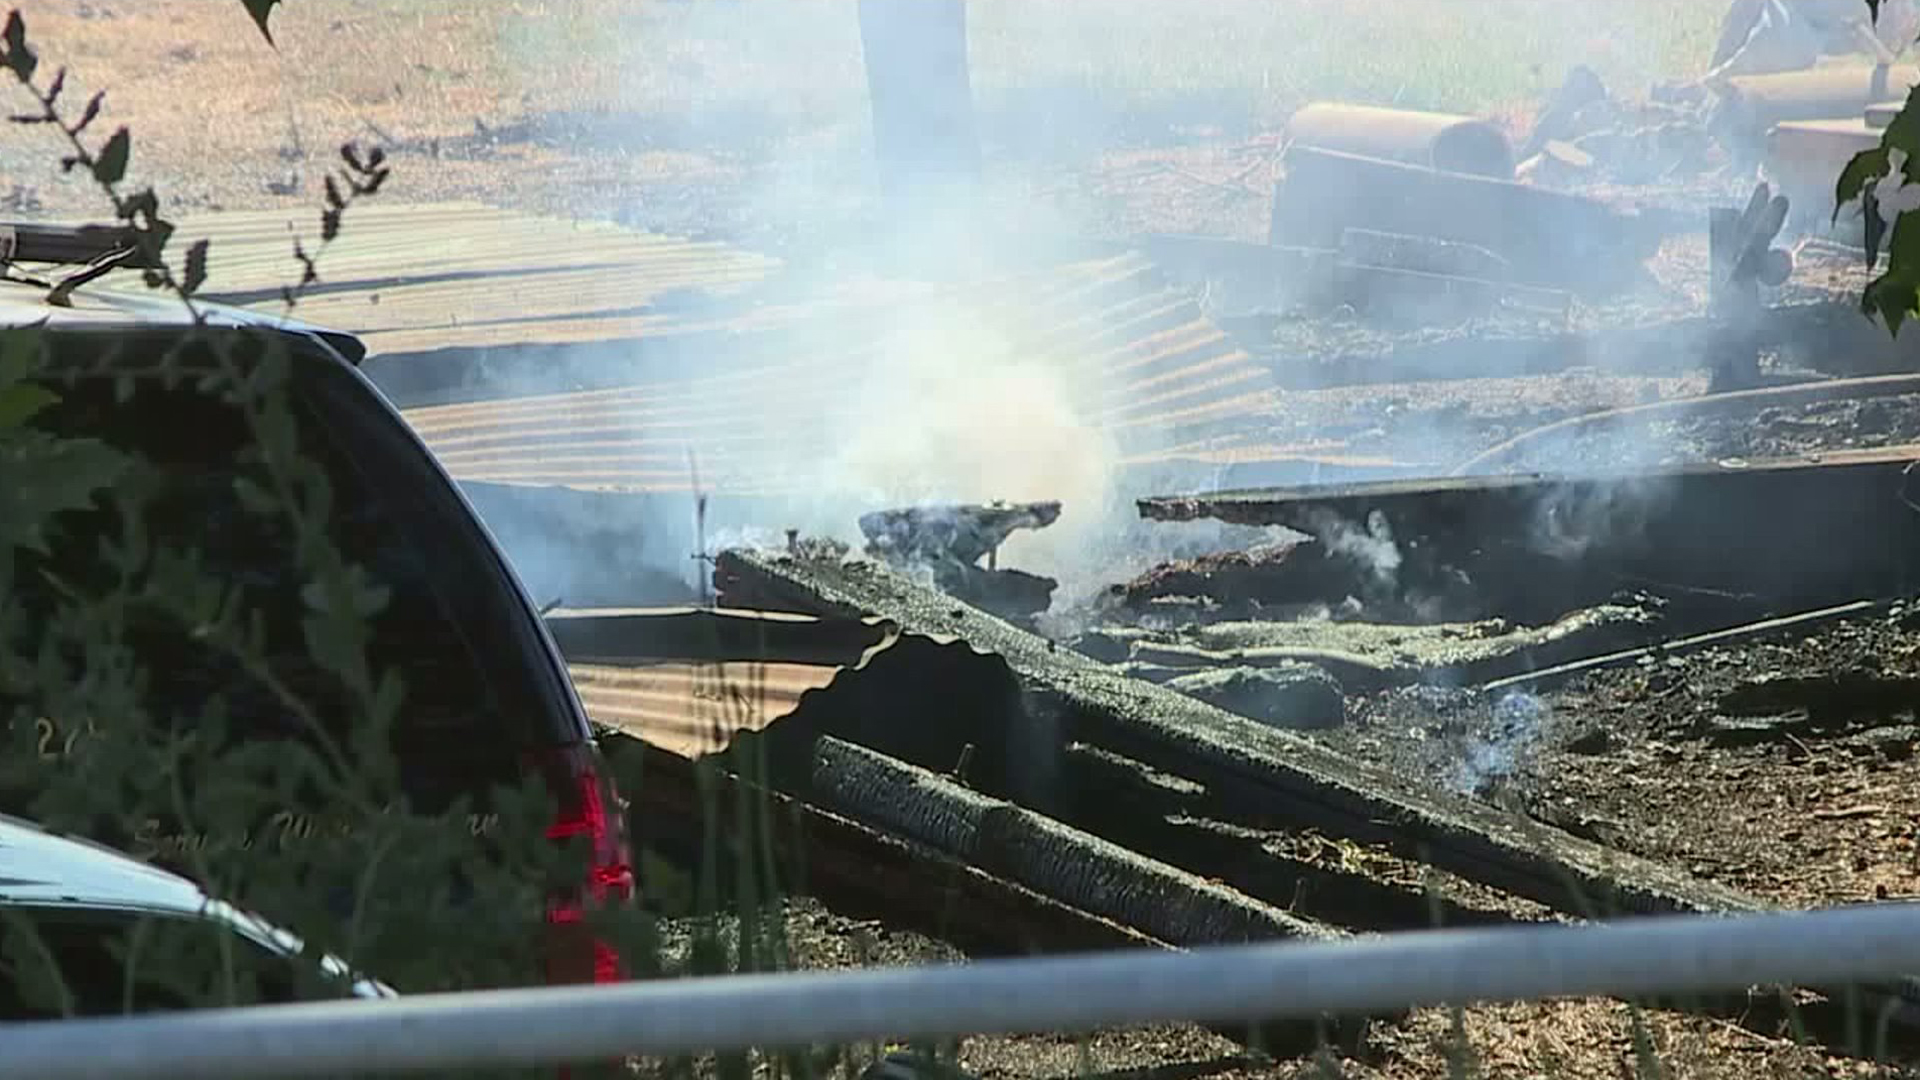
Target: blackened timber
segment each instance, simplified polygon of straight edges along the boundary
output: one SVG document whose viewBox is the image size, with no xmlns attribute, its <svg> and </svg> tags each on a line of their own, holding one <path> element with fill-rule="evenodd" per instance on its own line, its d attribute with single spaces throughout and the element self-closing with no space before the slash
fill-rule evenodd
<svg viewBox="0 0 1920 1080">
<path fill-rule="evenodd" d="M 1411 544 L 1420 561 L 1458 566 L 1495 605 L 1501 597 L 1572 610 L 1630 585 L 1736 599 L 1758 613 L 1800 610 L 1908 592 L 1920 577 L 1920 516 L 1908 506 L 1912 448 L 1840 451 L 1794 458 L 1710 462 L 1632 474 L 1582 475 L 1511 474 L 1268 489 L 1148 498 L 1138 504 L 1142 517 L 1165 521 L 1210 519 L 1243 524 L 1282 525 L 1317 534 L 1331 521 L 1362 522 L 1380 514 L 1398 541 Z"/>
<path fill-rule="evenodd" d="M 1204 818 L 1205 788 L 1182 777 L 1171 777 L 1096 747 L 1077 745 L 1067 748 L 1067 767 L 1076 789 L 1086 796 L 1063 814 L 1067 824 L 1101 828 L 1102 834 L 1148 856 L 1158 858 L 1294 912 L 1326 918 L 1350 929 L 1387 930 L 1494 924 L 1552 916 L 1540 905 L 1432 872 L 1431 867 L 1398 859 L 1376 848 L 1366 848 L 1366 858 L 1349 858 L 1350 846 L 1312 835 L 1251 828 Z M 1300 850 L 1340 847 L 1338 858 L 1305 856 Z M 1380 863 L 1394 863 L 1394 873 L 1381 872 Z"/>
<path fill-rule="evenodd" d="M 693 761 L 615 732 L 599 736 L 611 762 L 640 778 L 622 787 L 631 795 L 630 815 L 634 839 L 677 864 L 696 868 L 704 858 L 717 859 L 716 870 L 724 873 L 734 860 L 724 851 L 704 849 L 707 815 L 727 816 L 736 804 L 736 789 L 745 784 L 752 799 L 765 800 L 781 861 L 800 867 L 792 889 L 815 897 L 846 915 L 877 918 L 951 942 L 974 955 L 1023 955 L 1136 947 L 1162 947 L 1167 943 L 972 866 L 923 844 L 890 834 L 762 786 L 749 784 L 716 763 L 709 763 L 711 788 L 703 794 Z M 734 835 L 725 819 L 714 823 L 719 836 Z"/>
<path fill-rule="evenodd" d="M 1344 935 L 1327 927 L 1064 824 L 1026 808 L 980 793 L 929 771 L 829 735 L 817 740 L 808 796 L 842 812 L 868 818 L 981 869 L 1176 945 L 1189 946 L 1287 938 L 1330 941 Z"/>
<path fill-rule="evenodd" d="M 1755 910 L 1764 905 L 1749 896 L 1560 832 L 1475 801 L 1426 788 L 1285 731 L 1276 730 L 1119 671 L 916 585 L 873 564 L 830 564 L 735 550 L 721 555 L 716 571 L 727 602 L 843 616 L 882 614 L 914 633 L 956 636 L 1003 659 L 1026 692 L 1028 711 L 1042 716 L 1016 750 L 1028 759 L 1052 758 L 1054 767 L 1028 762 L 1033 773 L 1062 775 L 1058 763 L 1073 741 L 1093 745 L 1205 786 L 1213 809 L 1226 819 L 1283 824 L 1373 844 L 1566 913 Z"/>
</svg>

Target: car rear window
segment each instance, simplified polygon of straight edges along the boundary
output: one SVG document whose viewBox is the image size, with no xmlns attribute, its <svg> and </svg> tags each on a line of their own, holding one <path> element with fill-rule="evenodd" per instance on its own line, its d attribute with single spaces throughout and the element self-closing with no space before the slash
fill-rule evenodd
<svg viewBox="0 0 1920 1080">
<path fill-rule="evenodd" d="M 375 670 L 396 666 L 405 684 L 405 701 L 394 740 L 407 792 L 418 808 L 430 809 L 498 782 L 517 783 L 525 750 L 575 739 L 582 734 L 553 656 L 542 652 L 535 616 L 471 514 L 399 421 L 356 376 L 318 358 L 295 364 L 296 415 L 303 448 L 324 469 L 331 491 L 330 535 L 347 559 L 363 567 L 390 593 L 385 608 L 374 620 L 370 651 Z M 311 660 L 302 632 L 304 578 L 286 519 L 243 506 L 235 482 L 261 470 L 240 464 L 252 434 L 237 409 L 185 382 L 168 387 L 156 378 L 139 378 L 124 399 L 112 379 L 87 377 L 55 385 L 62 400 L 35 422 L 64 435 L 99 438 L 138 457 L 155 486 L 144 517 L 151 536 L 197 549 L 208 572 L 225 581 L 243 583 L 266 628 L 274 674 L 316 704 L 323 717 L 341 733 L 353 711 L 333 679 Z M 301 722 L 232 661 L 170 627 L 155 627 L 139 639 L 153 680 L 149 705 L 155 716 L 197 716 L 210 695 L 222 693 L 238 728 L 248 736 L 297 736 Z M 106 581 L 93 536 L 118 533 L 109 510 L 66 515 L 49 569 L 69 578 Z"/>
</svg>

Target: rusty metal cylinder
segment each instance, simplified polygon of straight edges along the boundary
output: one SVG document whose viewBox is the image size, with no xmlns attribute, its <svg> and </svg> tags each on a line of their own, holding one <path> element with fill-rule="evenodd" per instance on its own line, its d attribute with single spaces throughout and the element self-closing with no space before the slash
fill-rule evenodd
<svg viewBox="0 0 1920 1080">
<path fill-rule="evenodd" d="M 1470 116 L 1326 102 L 1307 104 L 1294 114 L 1287 127 L 1288 139 L 1296 145 L 1429 167 L 1443 170 L 1502 179 L 1512 179 L 1515 167 L 1513 149 L 1505 133 L 1491 123 Z"/>
</svg>

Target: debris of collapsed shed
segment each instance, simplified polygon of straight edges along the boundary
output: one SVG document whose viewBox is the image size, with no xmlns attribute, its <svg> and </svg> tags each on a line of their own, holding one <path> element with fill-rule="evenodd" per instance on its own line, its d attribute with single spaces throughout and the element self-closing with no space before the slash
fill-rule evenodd
<svg viewBox="0 0 1920 1080">
<path fill-rule="evenodd" d="M 898 724 L 898 700 L 888 709 L 893 725 L 869 719 L 858 734 L 836 732 L 849 710 L 825 707 L 805 721 L 798 712 L 763 732 L 769 759 L 788 762 L 786 785 L 804 784 L 822 745 L 843 738 L 852 757 L 873 761 L 912 790 L 937 781 L 888 761 L 893 756 L 925 770 L 963 774 L 972 793 L 1044 815 L 1095 836 L 1120 839 L 1191 873 L 1215 878 L 1260 900 L 1342 926 L 1407 918 L 1414 895 L 1427 925 L 1436 910 L 1474 912 L 1489 888 L 1506 918 L 1527 917 L 1510 902 L 1517 897 L 1575 917 L 1669 911 L 1732 912 L 1763 907 L 1754 899 L 1469 799 L 1434 792 L 1286 733 L 1278 732 L 1136 679 L 930 591 L 874 564 L 831 562 L 748 552 L 728 552 L 715 568 L 724 596 L 795 610 L 845 615 L 880 613 L 912 634 L 958 635 L 949 647 L 1000 664 L 1017 691 L 1007 709 L 969 712 L 966 721 L 942 733 L 929 723 Z M 1388 863 L 1406 860 L 1466 881 L 1464 896 L 1435 889 L 1429 876 L 1410 890 L 1384 874 L 1362 881 L 1317 875 L 1284 840 L 1317 835 L 1377 849 Z M 1825 1002 L 1865 1002 L 1906 1023 L 1901 1001 L 1920 1002 L 1920 983 L 1906 982 L 1825 994 Z M 939 814 L 920 818 L 897 804 L 882 812 L 934 833 L 954 826 Z M 998 746 L 1012 754 L 997 767 L 971 757 L 972 748 Z M 1345 907 L 1318 908 L 1338 896 Z"/>
<path fill-rule="evenodd" d="M 827 732 L 908 748 L 924 760 L 941 754 L 927 748 L 956 730 L 1022 716 L 1016 688 L 1003 663 L 954 641 L 907 634 L 883 620 L 818 618 L 774 612 L 722 609 L 557 615 L 565 644 L 593 650 L 603 664 L 574 663 L 575 677 L 616 769 L 632 774 L 634 836 L 645 848 L 702 874 L 733 875 L 736 845 L 766 843 L 780 868 L 804 866 L 805 881 L 790 882 L 848 912 L 872 914 L 962 943 L 982 954 L 1027 953 L 1122 945 L 1179 946 L 1283 937 L 1329 938 L 1339 931 L 962 785 Z M 830 675 L 756 717 L 727 709 L 724 733 L 698 746 L 682 739 L 685 701 L 639 712 L 603 694 L 593 671 L 616 656 L 631 668 L 687 668 L 686 659 L 812 668 Z M 1260 1036 L 1276 1046 L 1304 1052 L 1332 1028 L 1309 1022 L 1265 1025 Z M 759 838 L 734 807 L 740 798 L 774 800 L 773 817 L 783 828 Z M 958 758 L 958 775 L 1015 766 L 997 740 L 981 739 L 980 754 Z M 904 704 L 911 704 L 914 724 L 900 724 Z M 719 850 L 702 844 L 706 836 L 722 838 Z M 940 733 L 935 741 L 918 738 L 921 728 Z M 752 695 L 751 679 L 732 691 Z M 795 664 L 802 657 L 841 663 Z"/>
<path fill-rule="evenodd" d="M 1211 944 L 1272 938 L 1327 940 L 1341 936 L 1329 928 L 1067 826 L 1017 804 L 992 797 L 918 767 L 829 735 L 814 742 L 806 793 L 833 809 L 859 814 L 988 871 L 1089 910 L 1099 911 L 1164 941 L 1182 945 Z"/>
<path fill-rule="evenodd" d="M 557 613 L 548 617 L 603 745 L 631 800 L 632 834 L 643 849 L 726 881 L 737 866 L 732 850 L 752 827 L 734 808 L 748 795 L 783 826 L 765 839 L 779 853 L 778 868 L 804 865 L 806 890 L 851 913 L 875 916 L 945 937 L 981 954 L 1027 955 L 1032 952 L 1165 944 L 1149 935 L 992 873 L 931 846 L 776 791 L 728 766 L 736 755 L 718 758 L 743 732 L 764 728 L 792 713 L 851 668 L 862 669 L 856 685 L 892 696 L 923 679 L 977 681 L 940 665 L 966 662 L 967 650 L 891 649 L 900 640 L 895 629 L 879 620 L 822 619 L 788 613 L 722 609 Z M 722 841 L 719 851 L 706 849 L 708 830 Z"/>
<path fill-rule="evenodd" d="M 1372 520 L 1389 523 L 1400 553 L 1399 586 L 1404 592 L 1464 579 L 1488 608 L 1527 622 L 1545 622 L 1632 589 L 1658 586 L 1671 601 L 1670 623 L 1684 625 L 1690 618 L 1707 623 L 1797 610 L 1906 591 L 1920 579 L 1920 519 L 1901 501 L 1915 449 L 1899 447 L 1774 460 L 1734 460 L 1633 473 L 1583 476 L 1497 475 L 1148 498 L 1138 504 L 1144 517 L 1165 522 L 1206 518 L 1242 524 L 1279 525 L 1324 537 Z"/>
<path fill-rule="evenodd" d="M 831 565 L 737 550 L 722 554 L 715 572 L 726 601 L 844 617 L 879 613 L 911 633 L 956 636 L 1002 660 L 1014 680 L 1018 713 L 975 714 L 956 730 L 936 733 L 930 723 L 911 724 L 915 748 L 902 749 L 903 731 L 862 732 L 855 740 L 930 768 L 951 769 L 965 746 L 1000 747 L 1010 760 L 999 770 L 976 760 L 968 775 L 977 789 L 1047 812 L 1075 801 L 1061 782 L 1061 754 L 1074 742 L 1097 746 L 1206 787 L 1209 802 L 1223 819 L 1277 820 L 1388 849 L 1561 910 L 1579 912 L 1591 900 L 1607 911 L 1736 910 L 1753 906 L 1737 894 L 1549 830 L 1534 829 L 1489 806 L 1423 790 L 1411 780 L 1390 776 L 1316 745 L 1117 671 L 870 564 Z"/>
<path fill-rule="evenodd" d="M 926 570 L 942 590 L 1002 616 L 1018 621 L 1048 609 L 1057 580 L 997 566 L 998 550 L 1015 531 L 1042 529 L 1056 522 L 1062 510 L 1060 502 L 1044 502 L 922 506 L 866 513 L 857 522 L 868 542 L 867 553 L 902 569 Z"/>
<path fill-rule="evenodd" d="M 1119 665 L 1125 672 L 1212 700 L 1181 682 L 1203 673 L 1321 671 L 1342 691 L 1355 695 L 1416 683 L 1452 686 L 1474 686 L 1639 644 L 1670 627 L 1654 604 L 1604 604 L 1577 611 L 1540 626 L 1518 626 L 1498 618 L 1470 622 L 1388 623 L 1369 613 L 1365 622 L 1262 618 L 1221 621 L 1197 619 L 1186 626 L 1143 628 L 1108 627 L 1084 633 L 1072 643 L 1081 652 Z M 1244 696 L 1214 703 L 1279 727 L 1308 728 L 1333 725 L 1312 722 L 1315 716 L 1336 716 L 1335 710 L 1309 710 L 1269 689 L 1252 711 Z"/>
<path fill-rule="evenodd" d="M 1445 318 L 1503 308 L 1565 316 L 1572 300 L 1567 291 L 1514 281 L 1510 261 L 1483 247 L 1425 236 L 1389 233 L 1356 227 L 1342 229 L 1336 246 L 1325 250 L 1212 237 L 1166 235 L 1143 238 L 1141 246 L 1170 278 L 1188 285 L 1205 296 L 1210 313 L 1220 320 L 1262 316 L 1293 309 L 1320 312 L 1344 309 L 1415 325 L 1425 317 Z"/>
<path fill-rule="evenodd" d="M 641 783 L 627 785 L 633 836 L 648 851 L 705 874 L 710 868 L 718 885 L 730 885 L 739 865 L 736 850 L 750 827 L 738 806 L 764 807 L 781 826 L 765 838 L 780 868 L 797 867 L 786 881 L 856 917 L 878 918 L 951 941 L 977 955 L 1031 955 L 1043 952 L 1162 946 L 1166 943 L 993 874 L 939 850 L 741 778 L 737 772 L 654 746 L 650 741 L 617 731 L 601 733 L 601 742 L 614 768 L 641 777 Z M 706 848 L 702 841 L 709 827 L 722 844 L 717 850 Z"/>
<path fill-rule="evenodd" d="M 1611 288 L 1626 280 L 1657 247 L 1659 227 L 1649 219 L 1585 197 L 1521 183 L 1296 145 L 1284 154 L 1285 178 L 1275 191 L 1270 228 L 1271 243 L 1312 248 L 1336 248 L 1345 229 L 1357 227 L 1398 234 L 1429 237 L 1486 248 L 1510 262 L 1519 281 L 1580 289 Z"/>
</svg>

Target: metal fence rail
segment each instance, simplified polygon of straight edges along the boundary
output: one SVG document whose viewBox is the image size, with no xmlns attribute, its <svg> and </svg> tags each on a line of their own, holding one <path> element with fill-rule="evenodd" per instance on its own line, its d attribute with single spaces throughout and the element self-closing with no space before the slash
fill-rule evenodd
<svg viewBox="0 0 1920 1080">
<path fill-rule="evenodd" d="M 265 1077 L 400 1073 L 419 1069 L 522 1065 L 870 1039 L 1062 1030 L 1175 1020 L 1252 1021 L 1335 1012 L 1385 1012 L 1413 1006 L 1567 996 L 1681 994 L 1775 984 L 1832 986 L 1891 979 L 1920 969 L 1920 902 L 1731 918 L 1665 917 L 1586 927 L 1548 926 L 1406 933 L 1332 944 L 1260 944 L 1195 950 L 990 961 L 953 966 L 711 978 L 620 985 L 428 995 L 388 1001 L 275 1006 L 150 1017 L 0 1024 L 0 1077 L 66 1078 Z"/>
</svg>

